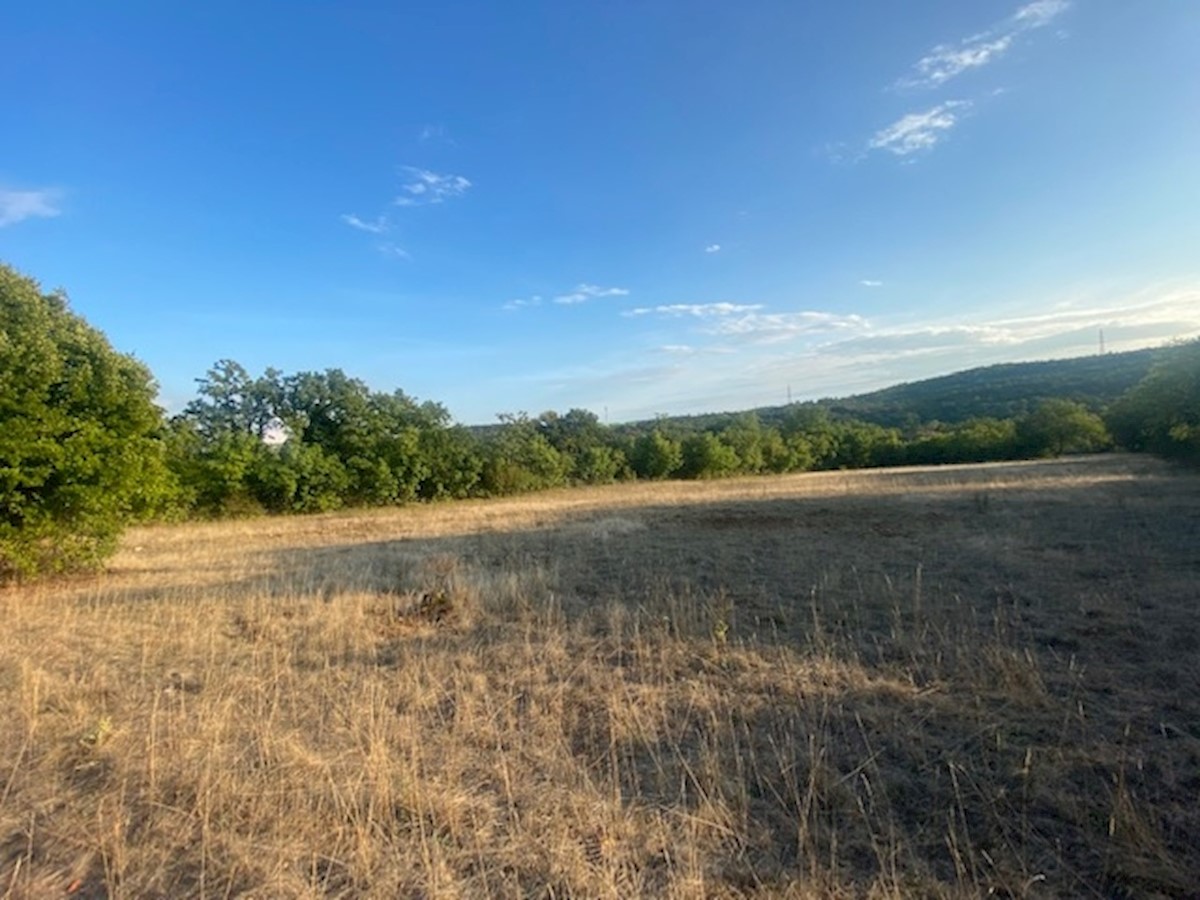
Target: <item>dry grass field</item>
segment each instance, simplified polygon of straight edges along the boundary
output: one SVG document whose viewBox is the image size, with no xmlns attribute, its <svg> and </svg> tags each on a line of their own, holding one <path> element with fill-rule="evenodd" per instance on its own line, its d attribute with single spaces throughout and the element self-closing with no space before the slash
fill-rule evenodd
<svg viewBox="0 0 1200 900">
<path fill-rule="evenodd" d="M 91 578 L 0 590 L 0 898 L 705 897 L 1200 897 L 1200 478 L 1149 459 L 1113 456 L 1062 461 L 611 487 L 504 500 L 322 516 L 144 528 L 131 532 L 109 570 Z"/>
</svg>

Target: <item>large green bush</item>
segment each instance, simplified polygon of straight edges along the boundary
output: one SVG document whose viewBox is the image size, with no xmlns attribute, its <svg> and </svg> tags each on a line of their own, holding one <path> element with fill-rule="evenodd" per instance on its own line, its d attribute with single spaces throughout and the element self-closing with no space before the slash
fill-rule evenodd
<svg viewBox="0 0 1200 900">
<path fill-rule="evenodd" d="M 95 566 L 114 550 L 122 528 L 131 518 L 156 511 L 167 495 L 169 482 L 160 439 L 161 415 L 154 403 L 155 385 L 143 364 L 114 350 L 102 334 L 70 311 L 62 294 L 43 294 L 36 282 L 0 264 L 0 580 Z"/>
<path fill-rule="evenodd" d="M 1023 455 L 1031 457 L 1045 456 L 1056 457 L 1066 454 L 1095 452 L 1106 448 L 1112 443 L 1103 420 L 1078 402 L 1060 398 L 1051 398 L 1041 402 L 1035 410 L 1018 420 L 1016 431 L 1017 444 Z"/>
</svg>

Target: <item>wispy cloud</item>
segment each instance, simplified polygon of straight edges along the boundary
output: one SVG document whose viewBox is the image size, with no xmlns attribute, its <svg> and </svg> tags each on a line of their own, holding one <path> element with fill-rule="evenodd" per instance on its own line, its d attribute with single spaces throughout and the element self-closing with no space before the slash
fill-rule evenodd
<svg viewBox="0 0 1200 900">
<path fill-rule="evenodd" d="M 962 73 L 988 65 L 1003 56 L 1023 33 L 1046 26 L 1069 8 L 1069 0 L 1036 0 L 1023 6 L 1002 22 L 984 31 L 951 44 L 938 45 L 914 64 L 912 73 L 900 79 L 895 86 L 903 88 L 922 88 L 939 87 Z"/>
<path fill-rule="evenodd" d="M 698 355 L 716 356 L 723 356 L 737 353 L 734 348 L 719 345 L 695 346 L 688 344 L 665 344 L 658 347 L 659 352 L 677 357 L 690 357 Z"/>
<path fill-rule="evenodd" d="M 937 45 L 913 64 L 911 72 L 896 81 L 892 87 L 903 89 L 920 89 L 939 88 L 966 72 L 989 66 L 1004 56 L 1024 34 L 1047 26 L 1070 8 L 1071 0 L 1034 0 L 1021 6 L 1004 20 L 983 31 L 953 43 Z M 902 157 L 929 151 L 944 139 L 972 106 L 972 100 L 955 99 L 944 101 L 924 111 L 911 112 L 876 132 L 867 143 L 865 153 L 848 157 L 855 162 L 867 153 L 878 150 Z M 844 161 L 848 158 L 841 152 L 829 155 L 836 161 Z M 1000 88 L 992 91 L 993 96 L 1004 91 Z"/>
<path fill-rule="evenodd" d="M 720 244 L 716 243 L 712 243 L 705 247 L 705 254 L 714 254 L 720 252 L 722 248 Z"/>
<path fill-rule="evenodd" d="M 460 175 L 436 173 L 426 169 L 405 166 L 401 168 L 409 180 L 401 186 L 402 193 L 393 200 L 395 205 L 405 207 L 440 204 L 447 200 L 462 196 L 472 187 L 472 183 L 466 178 Z"/>
<path fill-rule="evenodd" d="M 617 344 L 607 358 L 548 372 L 529 372 L 522 394 L 541 384 L 546 390 L 539 408 L 609 408 L 614 421 L 646 418 L 660 412 L 678 413 L 744 409 L 785 403 L 792 386 L 792 399 L 843 396 L 993 363 L 1095 354 L 1099 329 L 1103 327 L 1107 349 L 1120 350 L 1159 345 L 1170 339 L 1200 335 L 1200 280 L 1153 285 L 1136 294 L 1072 295 L 1066 303 L 1053 303 L 1054 297 L 1027 304 L 1025 313 L 988 313 L 965 301 L 960 307 L 969 312 L 954 318 L 868 323 L 861 317 L 824 313 L 761 314 L 741 325 L 744 332 L 713 337 L 713 327 L 744 317 L 721 317 L 697 320 L 687 337 L 648 335 L 644 345 L 633 339 Z M 499 383 L 484 409 L 502 408 L 513 392 L 511 384 Z M 781 330 L 796 332 L 794 341 L 768 339 Z M 475 403 L 479 388 L 472 384 L 470 395 Z"/>
<path fill-rule="evenodd" d="M 384 241 L 376 245 L 376 249 L 384 256 L 396 259 L 409 260 L 411 256 L 408 251 L 396 244 Z"/>
<path fill-rule="evenodd" d="M 31 218 L 52 218 L 62 214 L 58 204 L 61 194 L 57 189 L 47 189 L 20 191 L 0 188 L 0 227 L 12 225 Z"/>
<path fill-rule="evenodd" d="M 390 228 L 385 216 L 381 215 L 377 217 L 374 221 L 367 221 L 354 214 L 343 214 L 340 218 L 346 224 L 355 229 L 374 234 L 381 234 L 386 233 Z"/>
<path fill-rule="evenodd" d="M 408 180 L 401 187 L 402 193 L 392 201 L 392 206 L 411 207 L 440 204 L 450 199 L 462 196 L 472 185 L 468 179 L 459 175 L 435 173 L 429 170 L 410 166 L 402 166 L 401 171 Z M 339 217 L 342 223 L 353 229 L 377 236 L 388 234 L 392 229 L 392 220 L 385 211 L 371 219 L 362 217 L 355 213 L 344 213 Z M 375 244 L 377 251 L 386 256 L 403 259 L 410 259 L 410 253 L 390 240 Z M 431 139 L 441 135 L 431 130 L 427 136 Z M 430 130 L 434 126 L 425 126 Z"/>
<path fill-rule="evenodd" d="M 768 313 L 752 312 L 744 315 L 716 320 L 710 330 L 711 334 L 747 339 L 758 342 L 771 343 L 792 339 L 799 336 L 841 331 L 866 329 L 869 325 L 865 318 L 856 314 L 845 315 L 818 311 L 801 311 L 786 313 Z"/>
<path fill-rule="evenodd" d="M 958 122 L 960 118 L 972 106 L 968 100 L 950 100 L 922 112 L 908 114 L 889 126 L 877 132 L 868 143 L 869 150 L 883 150 L 898 156 L 904 156 L 933 149 Z"/>
<path fill-rule="evenodd" d="M 998 58 L 1010 48 L 1014 37 L 1011 33 L 989 40 L 975 37 L 954 46 L 939 45 L 914 65 L 916 74 L 902 79 L 898 84 L 904 87 L 934 87 L 939 86 L 965 71 L 984 66 Z"/>
<path fill-rule="evenodd" d="M 571 292 L 555 296 L 553 299 L 554 303 L 562 305 L 575 305 L 585 303 L 591 300 L 609 297 L 626 296 L 630 293 L 628 289 L 617 287 L 603 287 L 585 283 L 581 283 Z"/>
<path fill-rule="evenodd" d="M 443 124 L 425 124 L 418 130 L 418 140 L 423 143 L 437 142 L 453 146 L 457 146 L 457 142 L 452 138 Z"/>
<path fill-rule="evenodd" d="M 623 312 L 623 316 L 632 318 L 651 317 L 663 319 L 691 319 L 700 320 L 693 333 L 727 338 L 742 345 L 757 343 L 775 343 L 803 336 L 813 337 L 837 332 L 862 331 L 869 327 L 866 319 L 856 314 L 841 314 L 819 311 L 763 312 L 763 304 L 744 304 L 728 302 L 715 302 L 700 304 L 675 304 L 636 308 Z"/>
<path fill-rule="evenodd" d="M 381 255 L 388 258 L 406 260 L 412 259 L 409 252 L 391 240 L 381 239 L 392 230 L 390 223 L 385 215 L 380 215 L 373 221 L 365 220 L 354 214 L 344 214 L 340 216 L 342 222 L 353 229 L 373 235 L 380 239 L 374 245 L 377 252 Z"/>
<path fill-rule="evenodd" d="M 1097 346 L 1099 330 L 1103 329 L 1111 348 L 1127 349 L 1156 344 L 1175 336 L 1200 333 L 1200 286 L 1159 286 L 1120 300 L 1062 303 L 1046 311 L 1023 315 L 954 322 L 931 322 L 869 330 L 826 343 L 815 351 L 824 356 L 835 356 L 865 363 L 947 359 L 948 370 L 1019 358 L 1049 358 L 1093 352 Z"/>
<path fill-rule="evenodd" d="M 883 286 L 884 282 L 880 280 L 867 279 L 863 279 L 859 281 L 860 286 L 871 288 L 875 288 Z"/>
<path fill-rule="evenodd" d="M 566 306 L 579 305 L 596 299 L 629 296 L 630 290 L 620 287 L 605 287 L 588 283 L 580 283 L 571 291 L 552 296 L 550 301 L 556 304 Z M 500 309 L 507 311 L 514 311 L 542 305 L 544 299 L 540 294 L 524 298 L 514 298 L 504 303 Z"/>
<path fill-rule="evenodd" d="M 1070 6 L 1069 0 L 1035 0 L 1020 8 L 1013 16 L 1013 20 L 1030 28 L 1042 27 L 1062 13 Z"/>
<path fill-rule="evenodd" d="M 503 304 L 501 308 L 505 311 L 516 311 L 522 309 L 541 305 L 543 298 L 539 295 L 533 295 L 532 297 L 526 298 L 515 298 Z"/>
<path fill-rule="evenodd" d="M 688 317 L 706 318 L 727 316 L 756 311 L 762 308 L 762 304 L 736 304 L 728 302 L 715 302 L 703 304 L 675 304 L 636 308 L 622 313 L 628 317 L 638 317 L 651 315 L 671 318 Z"/>
</svg>

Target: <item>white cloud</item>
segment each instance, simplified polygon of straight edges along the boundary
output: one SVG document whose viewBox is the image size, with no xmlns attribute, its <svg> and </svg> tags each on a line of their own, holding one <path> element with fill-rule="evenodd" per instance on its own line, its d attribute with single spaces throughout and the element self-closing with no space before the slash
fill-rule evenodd
<svg viewBox="0 0 1200 900">
<path fill-rule="evenodd" d="M 421 127 L 418 133 L 418 140 L 423 143 L 433 142 L 437 142 L 453 146 L 457 146 L 457 142 L 452 138 L 444 125 L 438 124 L 426 124 Z"/>
<path fill-rule="evenodd" d="M 622 314 L 628 317 L 637 317 L 651 315 L 666 317 L 683 317 L 687 316 L 703 318 L 726 316 L 756 311 L 762 308 L 761 304 L 737 304 L 726 302 L 715 302 L 704 304 L 675 304 L 636 308 Z"/>
<path fill-rule="evenodd" d="M 9 190 L 0 188 L 0 228 L 15 224 L 30 218 L 52 218 L 62 214 L 58 204 L 60 192 L 53 189 L 47 189 L 24 191 Z"/>
<path fill-rule="evenodd" d="M 602 287 L 585 283 L 581 283 L 571 292 L 553 297 L 553 301 L 557 304 L 564 305 L 574 305 L 584 303 L 593 299 L 620 296 L 627 296 L 630 292 L 626 288 L 612 287 Z"/>
<path fill-rule="evenodd" d="M 381 234 L 387 232 L 389 227 L 386 218 L 382 215 L 378 216 L 373 222 L 364 220 L 353 214 L 343 214 L 340 218 L 346 224 L 356 229 L 373 234 Z"/>
<path fill-rule="evenodd" d="M 698 355 L 715 356 L 723 356 L 738 352 L 734 348 L 718 345 L 695 346 L 690 344 L 666 344 L 658 348 L 659 352 L 678 357 L 692 357 Z"/>
<path fill-rule="evenodd" d="M 460 175 L 440 174 L 424 169 L 404 165 L 402 169 L 409 179 L 401 188 L 403 193 L 393 200 L 395 205 L 405 207 L 439 204 L 449 199 L 462 196 L 473 185 L 468 179 Z"/>
<path fill-rule="evenodd" d="M 904 156 L 932 149 L 957 123 L 962 113 L 971 107 L 971 102 L 962 100 L 950 100 L 920 113 L 910 113 L 891 125 L 877 132 L 867 144 L 870 150 L 884 150 L 898 156 Z"/>
<path fill-rule="evenodd" d="M 1042 27 L 1066 10 L 1070 4 L 1067 0 L 1035 0 L 1020 8 L 1014 15 L 1013 20 L 1030 28 Z"/>
<path fill-rule="evenodd" d="M 862 287 L 874 288 L 883 286 L 884 282 L 880 280 L 867 279 L 863 279 L 858 282 Z"/>
<path fill-rule="evenodd" d="M 706 254 L 712 254 L 720 252 L 722 248 L 720 244 L 714 243 L 706 246 L 705 251 Z"/>
<path fill-rule="evenodd" d="M 627 289 L 619 287 L 604 287 L 587 283 L 581 283 L 569 292 L 551 297 L 552 302 L 559 305 L 575 305 L 582 304 L 595 299 L 626 296 L 631 292 Z M 541 305 L 544 298 L 540 295 L 534 295 L 527 298 L 514 298 L 504 303 L 501 308 L 506 311 L 512 311 Z"/>
<path fill-rule="evenodd" d="M 964 322 L 934 322 L 878 329 L 831 342 L 818 349 L 819 354 L 867 362 L 946 358 L 948 371 L 1012 359 L 1049 358 L 1089 353 L 1096 349 L 1101 328 L 1111 349 L 1130 349 L 1157 344 L 1171 338 L 1200 333 L 1200 286 L 1158 286 L 1135 296 L 1104 302 L 1066 302 L 1045 312 Z"/>
<path fill-rule="evenodd" d="M 868 327 L 868 320 L 856 314 L 845 315 L 814 311 L 802 311 L 789 313 L 765 313 L 753 312 L 733 318 L 723 318 L 717 321 L 710 330 L 711 334 L 731 336 L 763 342 L 774 342 L 792 339 L 799 336 L 850 330 L 861 330 Z"/>
<path fill-rule="evenodd" d="M 903 88 L 928 88 L 937 87 L 965 72 L 988 65 L 1003 56 L 1011 47 L 1018 36 L 1025 32 L 1044 27 L 1069 8 L 1069 0 L 1035 0 L 1020 8 L 1006 20 L 980 33 L 951 44 L 939 44 L 914 64 L 912 74 L 899 80 L 895 86 Z"/>
<path fill-rule="evenodd" d="M 1055 296 L 1026 304 L 1027 313 L 984 312 L 966 296 L 957 308 L 977 311 L 957 317 L 871 324 L 859 317 L 822 313 L 783 314 L 783 321 L 763 315 L 748 323 L 750 331 L 716 338 L 698 328 L 686 338 L 656 338 L 641 347 L 633 339 L 615 344 L 606 358 L 550 371 L 529 371 L 516 392 L 512 383 L 499 380 L 487 386 L 495 392 L 482 408 L 489 411 L 511 405 L 511 396 L 540 391 L 534 408 L 608 408 L 613 421 L 648 418 L 660 412 L 681 413 L 744 409 L 786 403 L 791 386 L 793 400 L 839 397 L 989 364 L 1096 354 L 1099 329 L 1103 327 L 1107 349 L 1114 351 L 1161 345 L 1171 339 L 1200 335 L 1200 281 L 1151 285 L 1137 294 L 1072 295 L 1067 303 L 1055 303 Z M 781 326 L 808 329 L 787 343 L 744 339 Z M 701 321 L 702 327 L 726 322 L 723 317 Z M 479 403 L 478 386 L 472 383 L 470 397 Z"/>
<path fill-rule="evenodd" d="M 389 257 L 397 259 L 407 260 L 411 259 L 410 254 L 403 248 L 391 242 L 383 242 L 376 245 L 376 249 L 383 255 Z"/>
<path fill-rule="evenodd" d="M 823 147 L 814 148 L 814 154 L 823 157 L 833 164 L 853 164 L 861 161 L 865 155 L 861 147 L 840 141 L 826 143 Z"/>
<path fill-rule="evenodd" d="M 542 303 L 542 298 L 539 294 L 528 298 L 515 298 L 505 303 L 501 308 L 505 311 L 514 311 L 530 307 L 538 306 Z"/>
<path fill-rule="evenodd" d="M 991 65 L 1005 55 L 1023 34 L 1048 25 L 1070 7 L 1070 0 L 1034 0 L 1018 8 L 1012 15 L 988 29 L 955 42 L 937 45 L 913 64 L 911 73 L 894 82 L 894 88 L 938 88 L 964 73 Z M 857 161 L 871 151 L 882 150 L 903 157 L 929 150 L 936 146 L 958 122 L 972 104 L 970 100 L 947 100 L 925 111 L 910 113 L 874 134 L 861 154 L 847 154 L 841 145 L 829 145 L 825 152 L 834 162 Z M 991 90 L 993 96 L 1003 92 L 1003 87 Z"/>
<path fill-rule="evenodd" d="M 443 203 L 449 199 L 461 196 L 471 187 L 471 182 L 463 176 L 437 173 L 416 167 L 404 166 L 402 170 L 409 180 L 401 186 L 403 193 L 392 201 L 395 206 L 410 207 Z M 385 235 L 392 229 L 387 214 L 380 214 L 373 219 L 366 219 L 354 213 L 345 213 L 340 216 L 341 221 L 351 228 L 377 236 Z M 406 250 L 391 242 L 376 243 L 376 250 L 384 255 L 401 259 L 410 259 L 410 254 Z M 423 140 L 426 136 L 430 138 L 442 136 L 431 125 L 422 131 Z"/>
<path fill-rule="evenodd" d="M 994 40 L 969 42 L 955 46 L 939 45 L 914 65 L 918 76 L 901 82 L 907 86 L 938 86 L 967 70 L 984 66 L 1001 56 L 1010 47 L 1013 35 L 1005 35 Z"/>
</svg>

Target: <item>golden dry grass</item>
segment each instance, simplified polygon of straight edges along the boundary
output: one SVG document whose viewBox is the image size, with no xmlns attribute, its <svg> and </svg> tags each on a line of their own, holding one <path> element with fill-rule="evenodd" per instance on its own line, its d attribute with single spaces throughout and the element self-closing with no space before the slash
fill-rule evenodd
<svg viewBox="0 0 1200 900">
<path fill-rule="evenodd" d="M 1149 460 L 1111 456 L 1069 461 L 813 475 L 694 484 L 632 485 L 506 500 L 313 517 L 145 528 L 132 532 L 109 570 L 98 577 L 0 591 L 0 897 L 969 897 L 1194 896 L 1200 881 L 1200 634 L 1200 480 Z"/>
</svg>

